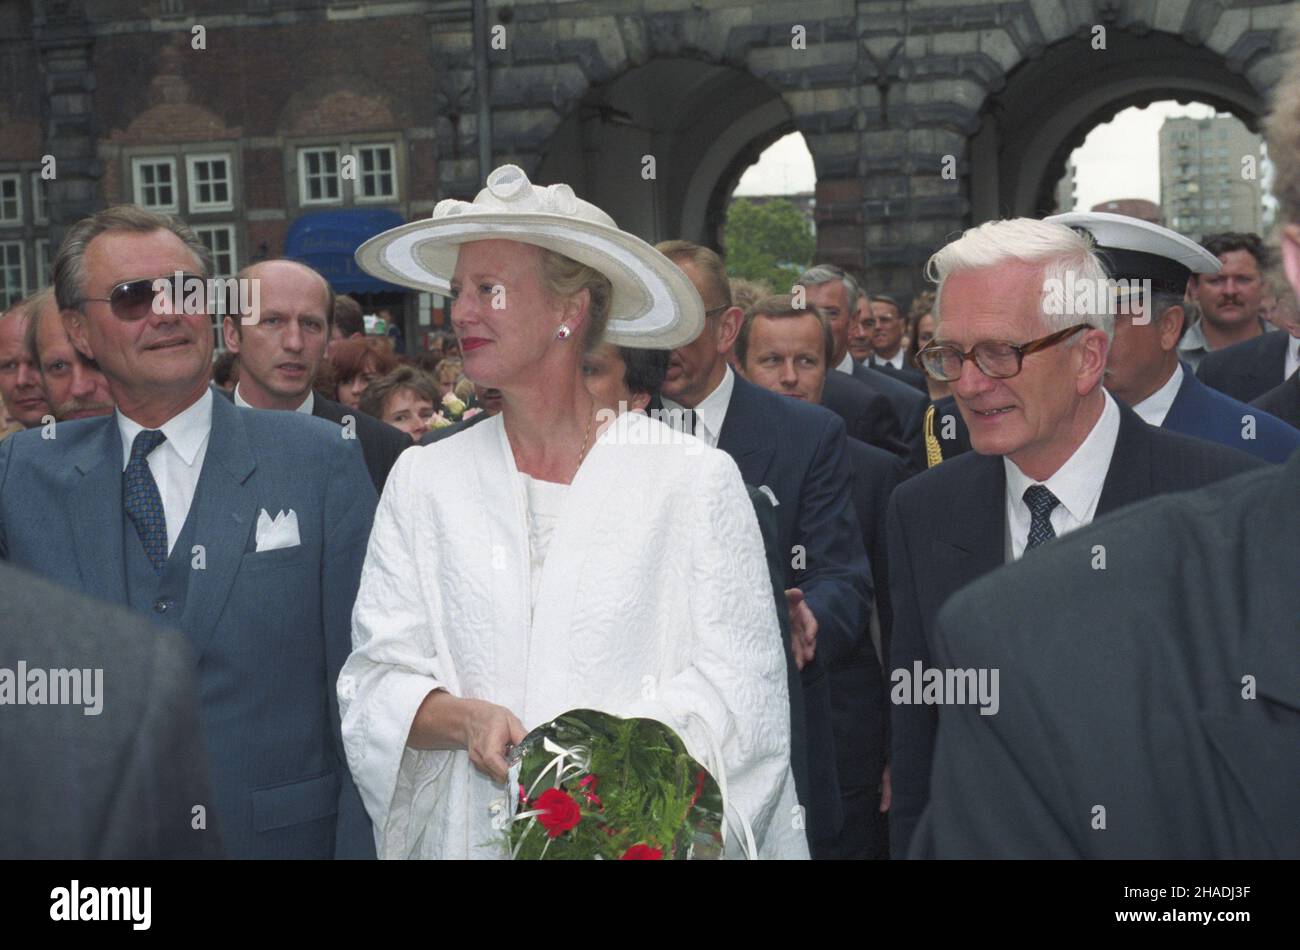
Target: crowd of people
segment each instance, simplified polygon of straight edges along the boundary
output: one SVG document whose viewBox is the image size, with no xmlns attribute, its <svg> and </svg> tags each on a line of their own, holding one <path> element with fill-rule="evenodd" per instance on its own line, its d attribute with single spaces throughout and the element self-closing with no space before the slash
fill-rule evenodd
<svg viewBox="0 0 1300 950">
<path fill-rule="evenodd" d="M 433 215 L 377 236 L 357 251 L 361 267 L 383 280 L 450 295 L 451 333 L 414 358 L 366 332 L 360 305 L 300 261 L 262 260 L 236 275 L 260 286 L 258 309 L 224 315 L 218 355 L 207 310 L 175 309 L 153 289 L 156 278 L 210 272 L 209 252 L 183 221 L 128 205 L 108 208 L 72 226 L 54 258 L 53 284 L 0 315 L 0 392 L 13 433 L 0 443 L 0 603 L 24 624 L 6 629 L 2 658 L 103 668 L 111 686 L 95 746 L 138 749 L 124 758 L 62 754 L 89 726 L 33 702 L 0 715 L 8 763 L 0 799 L 0 855 L 461 858 L 498 856 L 508 751 L 532 728 L 576 707 L 670 724 L 724 787 L 728 854 L 783 858 L 990 857 L 1297 857 L 1300 760 L 1294 545 L 1300 490 L 1300 58 L 1283 81 L 1269 131 L 1282 224 L 1272 245 L 1249 233 L 1188 239 L 1153 223 L 1100 212 L 988 221 L 936 249 L 925 273 L 935 286 L 905 305 L 830 262 L 816 262 L 786 289 L 730 278 L 718 252 L 682 239 L 649 246 L 564 185 L 537 186 L 510 164 L 494 170 L 473 202 L 441 201 Z M 122 647 L 90 648 L 101 627 Z M 80 823 L 59 824 L 75 794 Z"/>
</svg>

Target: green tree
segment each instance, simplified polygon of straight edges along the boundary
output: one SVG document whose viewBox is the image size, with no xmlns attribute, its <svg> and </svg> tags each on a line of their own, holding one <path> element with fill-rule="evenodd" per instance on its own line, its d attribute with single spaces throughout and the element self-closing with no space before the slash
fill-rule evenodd
<svg viewBox="0 0 1300 950">
<path fill-rule="evenodd" d="M 815 240 L 803 215 L 793 203 L 782 198 L 759 204 L 739 198 L 730 205 L 724 232 L 728 276 L 765 281 L 778 293 L 788 293 L 792 284 L 810 264 L 815 251 Z"/>
</svg>

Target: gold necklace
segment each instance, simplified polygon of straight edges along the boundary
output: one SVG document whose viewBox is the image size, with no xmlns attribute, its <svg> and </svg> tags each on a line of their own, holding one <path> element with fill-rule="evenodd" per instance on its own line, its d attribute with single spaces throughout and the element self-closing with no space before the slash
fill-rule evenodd
<svg viewBox="0 0 1300 950">
<path fill-rule="evenodd" d="M 582 447 L 579 452 L 577 462 L 570 480 L 570 484 L 572 484 L 581 465 L 586 451 L 590 434 L 592 424 L 595 415 L 594 398 L 589 397 L 589 417 Z"/>
</svg>

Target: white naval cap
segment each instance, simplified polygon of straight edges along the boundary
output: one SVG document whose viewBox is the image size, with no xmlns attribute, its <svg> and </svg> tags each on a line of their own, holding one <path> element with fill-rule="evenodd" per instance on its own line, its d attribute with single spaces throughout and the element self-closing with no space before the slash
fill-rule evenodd
<svg viewBox="0 0 1300 950">
<path fill-rule="evenodd" d="M 1089 234 L 1093 239 L 1110 277 L 1116 279 L 1151 279 L 1153 284 L 1181 294 L 1191 274 L 1217 273 L 1221 268 L 1220 260 L 1199 244 L 1167 228 L 1131 216 L 1102 212 L 1071 212 L 1047 217 L 1046 221 L 1061 224 Z"/>
</svg>

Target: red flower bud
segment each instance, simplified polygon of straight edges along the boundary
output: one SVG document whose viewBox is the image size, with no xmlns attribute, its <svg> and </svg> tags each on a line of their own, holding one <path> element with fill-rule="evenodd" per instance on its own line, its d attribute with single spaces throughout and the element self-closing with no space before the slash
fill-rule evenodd
<svg viewBox="0 0 1300 950">
<path fill-rule="evenodd" d="M 578 825 L 581 819 L 578 803 L 566 792 L 557 788 L 551 788 L 542 793 L 535 802 L 536 807 L 542 812 L 536 817 L 546 830 L 549 837 L 555 838 Z"/>
</svg>

